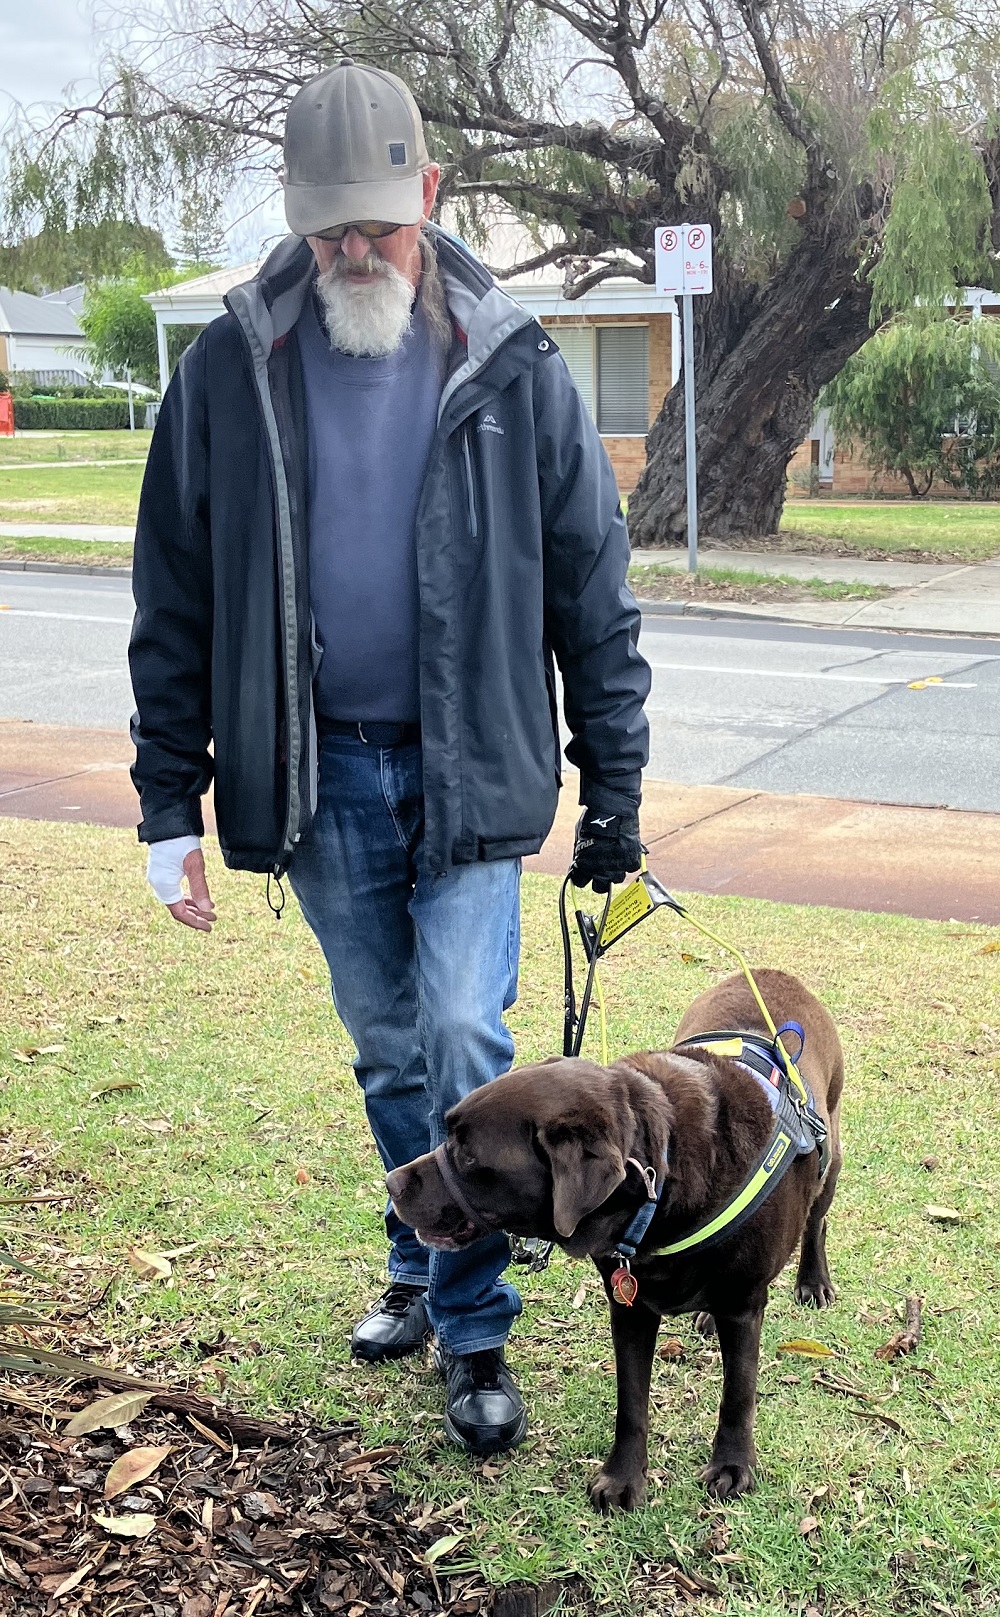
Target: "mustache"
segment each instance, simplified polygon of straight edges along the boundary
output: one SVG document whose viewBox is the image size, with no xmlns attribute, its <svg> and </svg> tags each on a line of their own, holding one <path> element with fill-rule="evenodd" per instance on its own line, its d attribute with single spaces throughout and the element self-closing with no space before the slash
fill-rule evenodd
<svg viewBox="0 0 1000 1617">
<path fill-rule="evenodd" d="M 394 267 L 372 251 L 359 260 L 348 260 L 341 252 L 334 260 L 331 266 L 321 275 L 320 280 L 328 284 L 350 278 L 365 276 L 376 278 L 392 278 Z"/>
</svg>

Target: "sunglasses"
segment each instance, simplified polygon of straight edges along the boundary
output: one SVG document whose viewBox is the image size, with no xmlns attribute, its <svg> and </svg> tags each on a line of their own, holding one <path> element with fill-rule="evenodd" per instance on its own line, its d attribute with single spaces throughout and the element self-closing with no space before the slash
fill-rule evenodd
<svg viewBox="0 0 1000 1617">
<path fill-rule="evenodd" d="M 366 221 L 353 222 L 314 233 L 319 239 L 340 243 L 351 229 L 367 240 L 377 240 L 385 238 L 397 232 L 402 226 L 382 221 Z"/>
</svg>

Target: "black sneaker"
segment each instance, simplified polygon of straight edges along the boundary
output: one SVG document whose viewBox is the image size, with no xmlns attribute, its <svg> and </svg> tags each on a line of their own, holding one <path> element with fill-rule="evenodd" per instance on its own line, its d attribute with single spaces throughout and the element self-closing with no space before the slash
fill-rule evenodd
<svg viewBox="0 0 1000 1617">
<path fill-rule="evenodd" d="M 444 1430 L 450 1440 L 471 1454 L 485 1456 L 511 1449 L 519 1445 L 527 1433 L 528 1416 L 522 1397 L 506 1364 L 502 1349 L 491 1349 L 460 1356 L 452 1354 L 437 1344 L 434 1353 L 435 1367 L 446 1377 L 447 1391 Z"/>
<path fill-rule="evenodd" d="M 355 1327 L 351 1340 L 351 1355 L 374 1364 L 395 1360 L 420 1350 L 431 1332 L 425 1304 L 425 1288 L 398 1280 L 389 1286 L 376 1305 Z"/>
</svg>

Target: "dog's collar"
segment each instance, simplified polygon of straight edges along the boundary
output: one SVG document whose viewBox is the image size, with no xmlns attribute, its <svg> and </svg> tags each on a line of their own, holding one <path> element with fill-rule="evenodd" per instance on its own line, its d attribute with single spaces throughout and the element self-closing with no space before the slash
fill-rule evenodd
<svg viewBox="0 0 1000 1617">
<path fill-rule="evenodd" d="M 709 1247 L 730 1236 L 758 1210 L 798 1156 L 818 1152 L 820 1177 L 826 1170 L 830 1156 L 826 1125 L 817 1113 L 811 1095 L 803 1084 L 809 1103 L 804 1105 L 794 1093 L 777 1038 L 773 1042 L 759 1035 L 727 1032 L 698 1035 L 682 1042 L 676 1049 L 706 1048 L 731 1058 L 752 1075 L 764 1090 L 774 1113 L 774 1123 L 768 1142 L 739 1189 L 726 1204 L 673 1242 L 649 1248 L 649 1255 L 666 1256 Z M 667 1177 L 654 1200 L 651 1195 L 634 1216 L 613 1250 L 627 1265 L 635 1257 L 660 1206 Z M 652 1169 L 640 1169 L 650 1187 Z M 804 1044 L 804 1034 L 797 1024 L 793 1026 Z"/>
<path fill-rule="evenodd" d="M 433 1155 L 443 1180 L 447 1189 L 461 1210 L 481 1235 L 493 1234 L 498 1226 L 488 1221 L 481 1209 L 477 1209 L 471 1199 L 448 1155 L 446 1143 L 442 1143 L 434 1150 Z"/>
</svg>

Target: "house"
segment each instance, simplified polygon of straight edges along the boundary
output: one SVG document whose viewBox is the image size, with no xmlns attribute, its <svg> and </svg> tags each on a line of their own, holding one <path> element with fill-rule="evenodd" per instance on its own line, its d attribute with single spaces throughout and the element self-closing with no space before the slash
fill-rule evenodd
<svg viewBox="0 0 1000 1617">
<path fill-rule="evenodd" d="M 89 379 L 78 350 L 86 347 L 86 340 L 70 305 L 51 295 L 44 297 L 0 287 L 0 369 L 8 374 L 28 374 L 39 383 L 86 383 Z"/>
<path fill-rule="evenodd" d="M 487 244 L 480 254 L 500 273 L 500 285 L 545 327 L 550 328 L 605 442 L 623 495 L 632 491 L 645 463 L 645 437 L 679 371 L 679 322 L 675 299 L 656 293 L 650 286 L 626 279 L 611 278 L 575 301 L 564 297 L 562 270 L 555 266 L 522 272 L 516 267 L 537 255 L 538 247 L 514 219 L 504 219 L 490 226 Z M 263 259 L 253 263 L 217 271 L 147 296 L 156 316 L 161 385 L 165 388 L 170 372 L 167 337 L 169 326 L 198 328 L 222 313 L 225 292 L 253 276 Z"/>
</svg>

